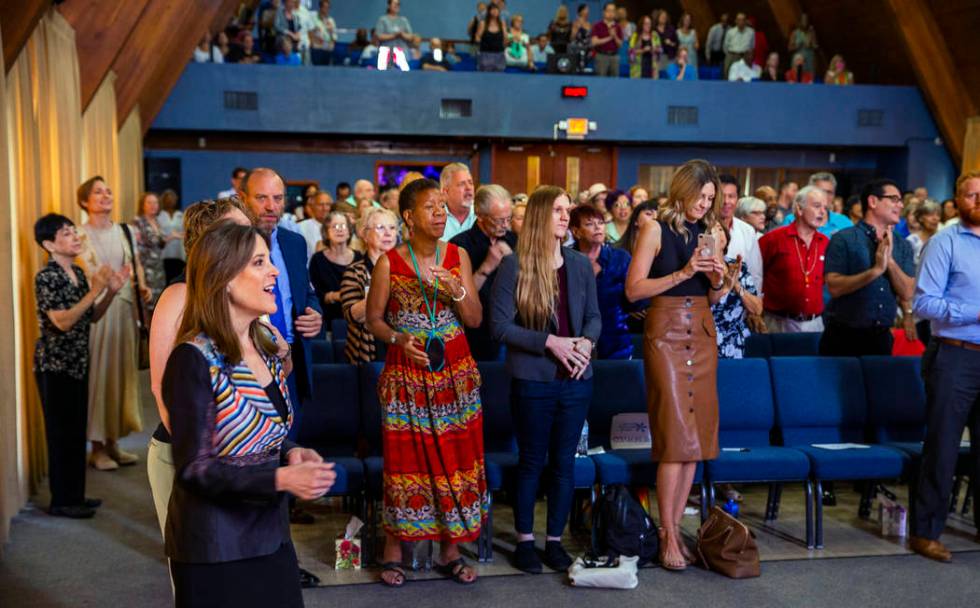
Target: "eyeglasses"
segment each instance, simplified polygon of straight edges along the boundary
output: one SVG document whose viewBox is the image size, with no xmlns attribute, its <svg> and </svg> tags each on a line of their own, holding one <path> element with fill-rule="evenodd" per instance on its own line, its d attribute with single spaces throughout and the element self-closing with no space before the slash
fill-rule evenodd
<svg viewBox="0 0 980 608">
<path fill-rule="evenodd" d="M 345 223 L 337 223 L 339 224 L 334 224 L 330 225 L 330 228 L 339 231 L 343 230 L 345 231 L 349 229 L 348 225 Z"/>
<path fill-rule="evenodd" d="M 629 209 L 631 208 L 631 204 L 627 201 L 621 201 L 621 202 L 614 203 L 613 208 L 618 209 Z"/>
<path fill-rule="evenodd" d="M 881 195 L 879 198 L 882 200 L 889 200 L 894 203 L 898 203 L 901 202 L 902 198 L 900 195 Z"/>
<path fill-rule="evenodd" d="M 511 224 L 513 216 L 509 216 L 501 218 L 495 218 L 491 216 L 484 216 L 486 220 L 497 226 L 505 226 Z"/>
</svg>

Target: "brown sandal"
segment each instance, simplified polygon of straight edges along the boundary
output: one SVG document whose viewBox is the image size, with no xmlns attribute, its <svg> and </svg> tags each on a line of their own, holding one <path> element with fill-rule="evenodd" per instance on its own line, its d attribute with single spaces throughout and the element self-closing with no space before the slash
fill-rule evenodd
<svg viewBox="0 0 980 608">
<path fill-rule="evenodd" d="M 659 551 L 659 560 L 661 567 L 669 571 L 679 572 L 685 570 L 687 567 L 688 563 L 682 552 L 681 561 L 667 561 L 667 549 L 666 530 L 662 528 L 659 531 L 660 542 Z"/>
</svg>

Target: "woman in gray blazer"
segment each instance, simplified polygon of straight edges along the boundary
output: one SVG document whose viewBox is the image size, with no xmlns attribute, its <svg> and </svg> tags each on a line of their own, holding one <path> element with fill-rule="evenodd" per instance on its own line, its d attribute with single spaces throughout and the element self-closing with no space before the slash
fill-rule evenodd
<svg viewBox="0 0 980 608">
<path fill-rule="evenodd" d="M 543 185 L 530 196 L 516 253 L 505 258 L 498 269 L 491 296 L 491 331 L 493 339 L 507 346 L 506 366 L 511 375 L 513 419 L 519 452 L 518 477 L 515 504 L 515 525 L 518 538 L 513 565 L 524 572 L 541 573 L 542 561 L 535 552 L 533 532 L 534 506 L 541 474 L 547 464 L 554 478 L 548 493 L 547 537 L 543 562 L 554 570 L 566 570 L 573 562 L 559 541 L 569 517 L 573 494 L 574 457 L 592 395 L 591 356 L 601 329 L 594 274 L 587 256 L 561 246 L 568 231 L 570 198 L 561 188 Z"/>
</svg>

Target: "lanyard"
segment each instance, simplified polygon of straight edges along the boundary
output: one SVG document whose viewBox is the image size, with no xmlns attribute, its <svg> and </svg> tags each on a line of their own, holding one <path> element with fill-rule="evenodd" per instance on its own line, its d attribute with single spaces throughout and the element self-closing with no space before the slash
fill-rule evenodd
<svg viewBox="0 0 980 608">
<path fill-rule="evenodd" d="M 406 243 L 408 248 L 420 287 L 427 312 L 428 312 L 432 327 L 430 334 L 435 331 L 436 321 L 436 311 L 438 291 L 439 288 L 438 275 L 435 279 L 434 285 L 435 285 L 433 298 L 431 306 L 427 296 L 425 284 L 423 282 L 417 260 L 412 247 L 410 243 Z M 439 251 L 437 246 L 435 256 L 435 264 L 439 265 Z"/>
</svg>

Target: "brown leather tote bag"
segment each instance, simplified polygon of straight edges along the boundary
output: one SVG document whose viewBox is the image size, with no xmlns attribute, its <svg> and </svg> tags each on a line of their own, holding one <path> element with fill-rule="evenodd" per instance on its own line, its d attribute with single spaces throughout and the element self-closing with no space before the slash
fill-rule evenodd
<svg viewBox="0 0 980 608">
<path fill-rule="evenodd" d="M 711 510 L 708 518 L 699 530 L 696 548 L 700 562 L 704 567 L 734 579 L 751 578 L 760 576 L 760 563 L 758 549 L 754 536 L 747 526 L 716 505 Z"/>
</svg>

